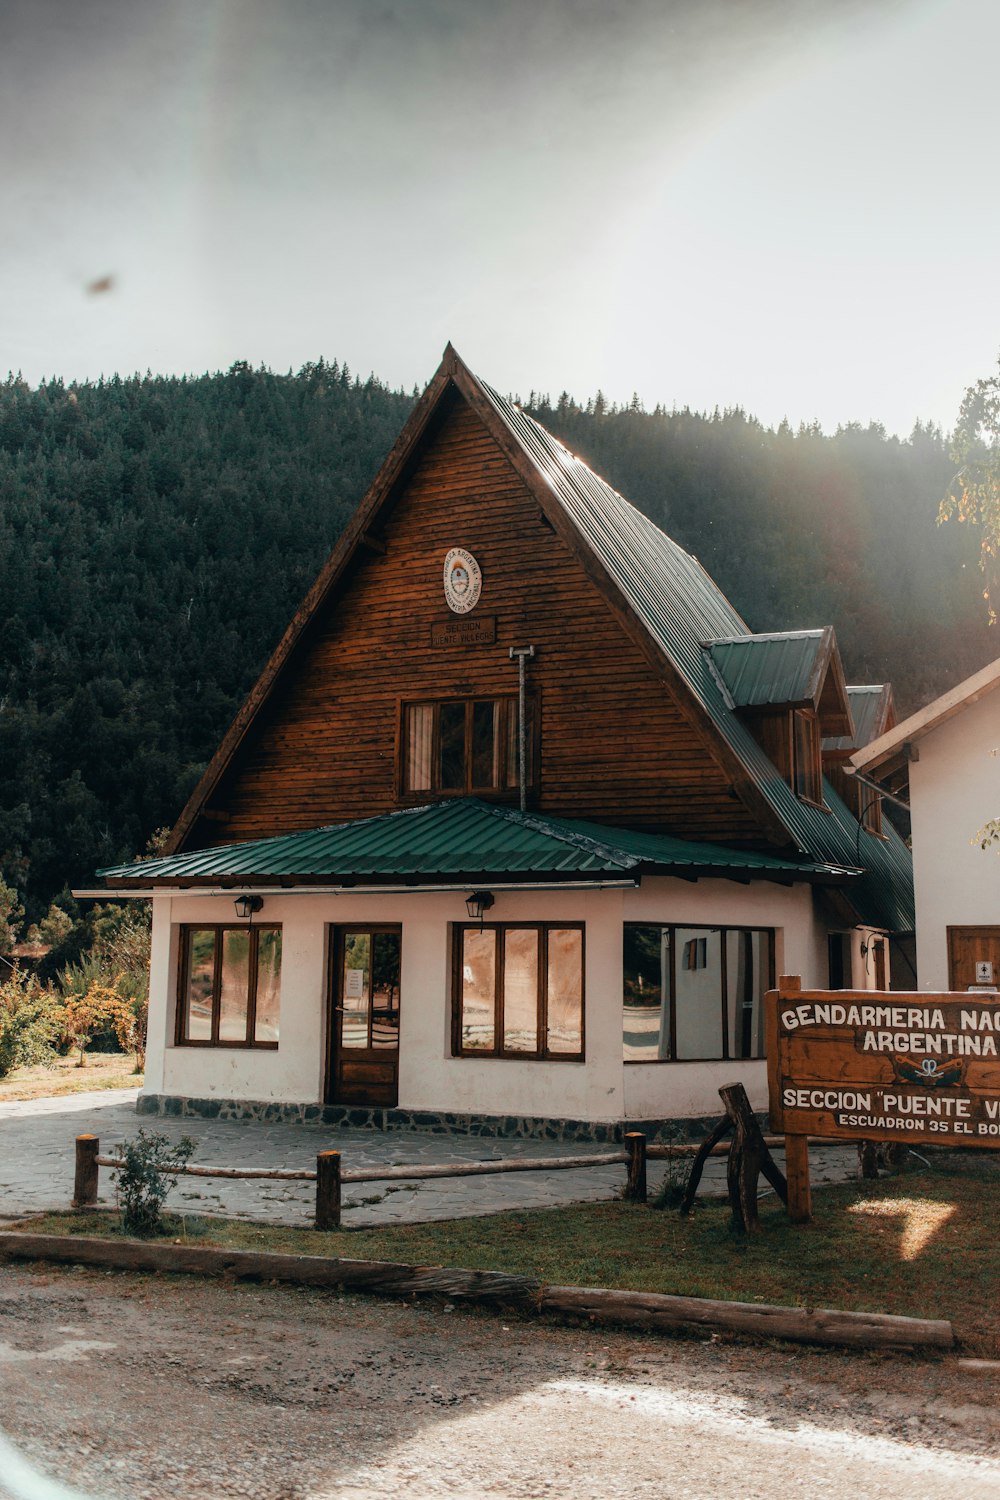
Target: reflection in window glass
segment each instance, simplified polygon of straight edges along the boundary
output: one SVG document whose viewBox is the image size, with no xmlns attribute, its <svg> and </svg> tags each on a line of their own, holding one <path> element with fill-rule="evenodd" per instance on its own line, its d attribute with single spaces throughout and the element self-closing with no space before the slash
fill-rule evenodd
<svg viewBox="0 0 1000 1500">
<path fill-rule="evenodd" d="M 624 931 L 623 1039 L 625 1060 L 657 1060 L 670 1057 L 669 1004 L 664 1001 L 669 995 L 671 929 L 658 926 L 627 924 Z"/>
<path fill-rule="evenodd" d="M 370 934 L 366 933 L 346 933 L 344 944 L 341 995 L 342 1014 L 341 1045 L 347 1048 L 367 1048 L 369 1044 L 370 972 Z"/>
<path fill-rule="evenodd" d="M 277 1043 L 279 1037 L 282 939 L 280 929 L 260 930 L 258 937 L 257 976 L 254 1039 L 258 1042 Z"/>
<path fill-rule="evenodd" d="M 581 929 L 549 929 L 547 936 L 547 1051 L 556 1054 L 578 1054 L 582 1051 L 583 975 L 583 935 Z"/>
<path fill-rule="evenodd" d="M 180 980 L 184 988 L 178 999 L 180 1016 L 177 1039 L 181 1043 L 277 1046 L 279 1033 L 281 945 L 281 931 L 274 927 L 228 927 L 182 928 L 182 951 L 185 959 Z"/>
<path fill-rule="evenodd" d="M 504 932 L 504 1019 L 503 1046 L 505 1051 L 534 1053 L 537 1049 L 539 933 L 536 929 L 510 928 Z"/>
<path fill-rule="evenodd" d="M 463 931 L 461 988 L 461 1044 L 464 1051 L 492 1051 L 495 1044 L 496 958 L 496 932 L 489 928 L 483 930 L 468 928 Z"/>
<path fill-rule="evenodd" d="M 677 928 L 674 935 L 675 952 L 678 959 L 675 970 L 675 1017 L 676 1059 L 683 1060 L 722 1058 L 721 961 L 721 941 L 719 933 Z"/>
<path fill-rule="evenodd" d="M 746 931 L 727 931 L 727 1007 L 729 1038 L 729 1056 L 733 1058 L 755 1057 L 763 1054 L 763 997 L 770 984 L 770 962 L 769 947 L 764 932 Z"/>
<path fill-rule="evenodd" d="M 581 1057 L 583 1050 L 583 1004 L 584 970 L 582 928 L 495 924 L 487 928 L 461 927 L 456 937 L 460 966 L 456 1004 L 458 1024 L 458 1052 L 517 1057 Z"/>
<path fill-rule="evenodd" d="M 184 1036 L 189 1040 L 211 1041 L 216 937 L 214 929 L 190 931 L 189 936 L 188 977 L 187 999 Z"/>
<path fill-rule="evenodd" d="M 773 980 L 774 932 L 764 929 L 717 929 L 627 924 L 623 936 L 623 1057 L 627 1061 L 735 1059 L 764 1056 L 763 997 Z"/>
<path fill-rule="evenodd" d="M 248 933 L 242 929 L 224 931 L 221 974 L 219 1041 L 247 1041 L 247 1012 L 249 993 L 249 957 L 250 949 Z"/>
<path fill-rule="evenodd" d="M 373 934 L 371 1033 L 371 1045 L 376 1048 L 394 1048 L 398 1046 L 399 1034 L 399 1013 L 401 934 L 397 932 L 377 932 Z"/>
</svg>

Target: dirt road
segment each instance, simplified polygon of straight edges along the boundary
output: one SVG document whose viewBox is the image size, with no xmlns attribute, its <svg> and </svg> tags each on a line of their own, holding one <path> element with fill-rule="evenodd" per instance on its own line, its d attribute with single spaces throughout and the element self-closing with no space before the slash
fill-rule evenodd
<svg viewBox="0 0 1000 1500">
<path fill-rule="evenodd" d="M 154 1500 L 361 1500 L 496 1497 L 649 1497 L 658 1500 L 754 1500 L 779 1494 L 874 1500 L 901 1495 L 979 1500 L 1000 1492 L 1000 1386 L 993 1378 L 961 1374 L 953 1361 L 851 1356 L 538 1326 L 426 1304 L 413 1306 L 297 1290 L 76 1271 L 1 1267 L 0 1272 L 0 1413 L 7 1433 L 34 1465 L 94 1495 Z"/>
</svg>

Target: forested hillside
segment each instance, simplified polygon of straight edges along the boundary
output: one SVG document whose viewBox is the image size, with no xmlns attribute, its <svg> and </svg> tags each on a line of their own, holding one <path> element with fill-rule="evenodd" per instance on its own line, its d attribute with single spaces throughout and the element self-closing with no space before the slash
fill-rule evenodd
<svg viewBox="0 0 1000 1500">
<path fill-rule="evenodd" d="M 225 374 L 182 379 L 147 376 L 66 387 L 56 380 L 34 390 L 15 378 L 0 387 L 0 590 L 5 619 L 0 644 L 0 872 L 19 889 L 31 919 L 65 886 L 90 881 L 94 867 L 140 852 L 156 827 L 171 822 L 405 419 L 413 398 L 320 361 L 286 377 L 238 364 Z M 937 503 L 951 475 L 945 445 L 937 431 L 918 429 L 903 443 L 870 426 L 825 436 L 816 429 L 766 431 L 740 411 L 711 415 L 608 409 L 599 397 L 583 409 L 564 396 L 557 404 L 531 398 L 538 417 L 701 560 L 756 630 L 834 623 L 852 681 L 894 679 L 903 709 L 910 710 L 998 653 L 982 606 L 975 542 L 961 527 L 935 525 Z"/>
</svg>

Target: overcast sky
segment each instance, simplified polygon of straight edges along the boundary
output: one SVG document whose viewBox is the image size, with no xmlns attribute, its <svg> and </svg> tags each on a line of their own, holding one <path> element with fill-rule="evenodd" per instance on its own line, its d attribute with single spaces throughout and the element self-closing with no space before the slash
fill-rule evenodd
<svg viewBox="0 0 1000 1500">
<path fill-rule="evenodd" d="M 200 372 L 244 359 L 283 370 L 322 355 L 407 388 L 429 379 L 449 338 L 476 372 L 504 391 L 591 394 L 700 408 L 740 404 L 767 422 L 878 420 L 906 434 L 917 417 L 951 425 L 965 386 L 995 368 L 1000 341 L 1000 7 L 995 0 L 70 0 L 0 0 L 0 267 L 0 369 L 81 379 L 115 371 Z"/>
</svg>

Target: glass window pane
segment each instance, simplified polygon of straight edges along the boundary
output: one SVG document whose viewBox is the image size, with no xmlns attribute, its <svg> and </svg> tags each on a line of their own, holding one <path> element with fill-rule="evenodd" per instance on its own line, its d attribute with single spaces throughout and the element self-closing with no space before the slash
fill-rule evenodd
<svg viewBox="0 0 1000 1500">
<path fill-rule="evenodd" d="M 503 1046 L 506 1051 L 535 1053 L 538 1048 L 538 983 L 539 933 L 536 929 L 507 929 L 504 934 L 504 1029 Z"/>
<path fill-rule="evenodd" d="M 394 1048 L 398 1046 L 399 1034 L 400 967 L 401 937 L 399 933 L 380 933 L 372 934 L 373 953 L 372 964 L 372 1030 L 371 1045 L 376 1048 Z"/>
<path fill-rule="evenodd" d="M 578 1054 L 582 1051 L 583 983 L 583 932 L 578 929 L 549 929 L 547 937 L 547 1050 L 553 1054 Z"/>
<path fill-rule="evenodd" d="M 674 935 L 676 956 L 675 985 L 676 1058 L 682 1060 L 722 1058 L 722 1022 L 721 937 L 718 931 L 675 928 Z"/>
<path fill-rule="evenodd" d="M 670 931 L 667 926 L 625 926 L 623 937 L 623 1053 L 625 1060 L 646 1061 L 669 1058 L 669 1008 L 666 1002 L 669 989 Z"/>
<path fill-rule="evenodd" d="M 498 732 L 500 715 L 499 705 L 492 702 L 477 702 L 472 705 L 472 786 L 477 789 L 492 789 L 498 786 L 499 751 Z"/>
<path fill-rule="evenodd" d="M 728 1028 L 730 1058 L 760 1057 L 764 1055 L 764 1024 L 763 999 L 770 982 L 771 954 L 771 934 L 767 931 L 743 931 L 729 931 L 726 936 L 727 954 Z"/>
<path fill-rule="evenodd" d="M 491 929 L 464 929 L 463 934 L 461 983 L 462 987 L 461 1041 L 463 1050 L 492 1051 L 495 1044 L 496 956 L 496 932 Z"/>
<path fill-rule="evenodd" d="M 431 789 L 433 730 L 434 707 L 430 704 L 409 706 L 406 712 L 406 761 L 405 790 L 410 791 L 422 791 Z"/>
<path fill-rule="evenodd" d="M 465 768 L 465 727 L 466 703 L 444 703 L 439 706 L 440 762 L 440 787 L 445 790 L 464 790 L 466 785 Z"/>
<path fill-rule="evenodd" d="M 188 935 L 187 976 L 187 993 L 185 999 L 185 1017 L 183 1034 L 186 1039 L 196 1041 L 210 1041 L 212 1028 L 212 1007 L 215 955 L 215 931 L 210 929 L 189 931 Z"/>
<path fill-rule="evenodd" d="M 278 1043 L 279 1037 L 282 938 L 280 929 L 259 929 L 257 933 L 258 952 L 257 959 L 257 978 L 254 1041 L 261 1043 Z"/>
<path fill-rule="evenodd" d="M 219 1040 L 224 1042 L 247 1041 L 248 1020 L 249 966 L 250 939 L 245 929 L 229 929 L 223 933 L 220 1006 Z"/>
<path fill-rule="evenodd" d="M 818 779 L 816 762 L 817 732 L 816 722 L 809 714 L 795 710 L 794 721 L 795 790 L 797 795 L 818 802 L 822 802 L 822 789 Z"/>
<path fill-rule="evenodd" d="M 370 935 L 366 932 L 345 934 L 341 984 L 341 1046 L 347 1048 L 367 1048 L 369 1044 L 370 972 Z"/>
</svg>

